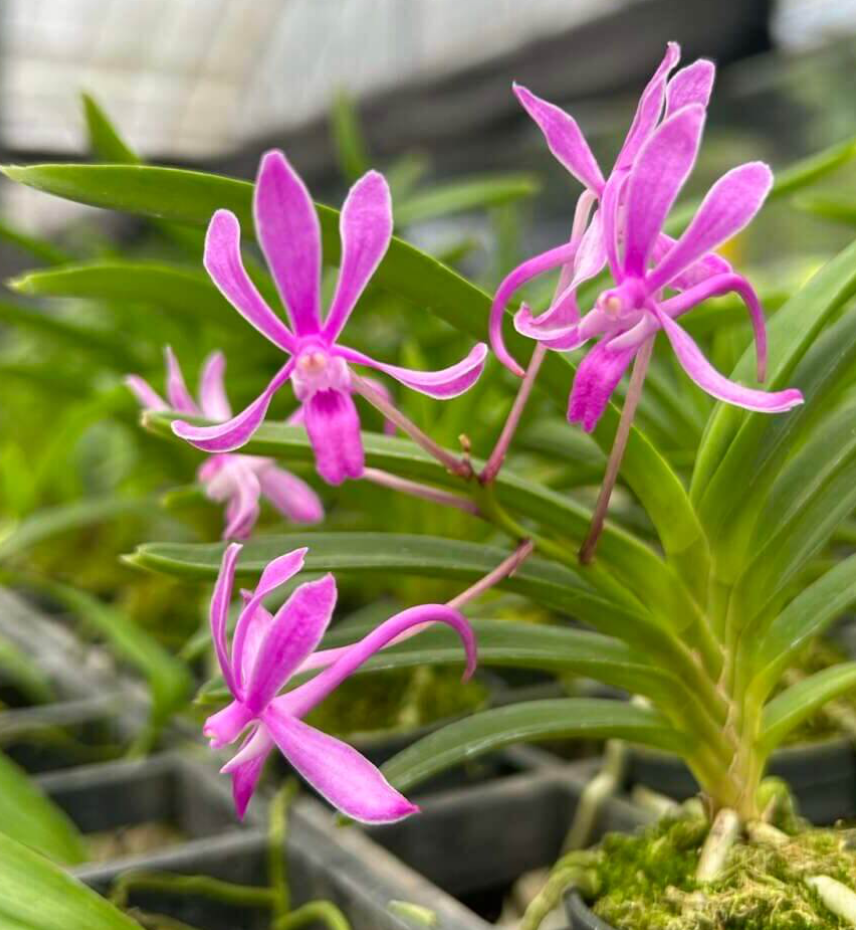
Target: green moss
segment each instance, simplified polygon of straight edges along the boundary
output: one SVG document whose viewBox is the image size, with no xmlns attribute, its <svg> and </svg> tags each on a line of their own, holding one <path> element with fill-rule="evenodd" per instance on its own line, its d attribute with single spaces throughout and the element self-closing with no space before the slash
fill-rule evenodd
<svg viewBox="0 0 856 930">
<path fill-rule="evenodd" d="M 374 673 L 369 676 L 357 676 L 347 680 L 307 717 L 308 722 L 326 732 L 339 736 L 390 730 L 411 730 L 444 718 L 471 712 L 486 703 L 488 694 L 486 686 L 477 679 L 462 683 L 460 669 L 422 667 Z"/>
<path fill-rule="evenodd" d="M 782 847 L 742 844 L 735 845 L 720 881 L 700 887 L 694 877 L 700 850 L 708 829 L 705 820 L 668 820 L 635 835 L 607 835 L 598 848 L 598 897 L 592 908 L 597 915 L 619 930 L 837 930 L 848 925 L 829 911 L 803 880 L 811 875 L 829 875 L 851 888 L 856 888 L 856 853 L 849 848 L 849 833 L 838 829 L 804 829 Z"/>
</svg>

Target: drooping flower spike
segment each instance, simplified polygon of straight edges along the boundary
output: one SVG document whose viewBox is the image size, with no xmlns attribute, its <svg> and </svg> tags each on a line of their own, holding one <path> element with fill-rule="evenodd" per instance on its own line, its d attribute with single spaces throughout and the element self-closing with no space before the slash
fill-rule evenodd
<svg viewBox="0 0 856 930">
<path fill-rule="evenodd" d="M 219 210 L 213 216 L 207 232 L 204 264 L 214 283 L 245 319 L 290 357 L 254 403 L 225 424 L 199 428 L 177 420 L 172 426 L 176 434 L 207 452 L 227 452 L 241 447 L 261 424 L 274 395 L 289 379 L 303 408 L 303 420 L 315 454 L 318 472 L 328 483 L 337 484 L 363 474 L 364 457 L 350 365 L 362 365 L 378 370 L 415 390 L 443 400 L 454 397 L 471 388 L 483 370 L 488 347 L 479 343 L 462 362 L 437 372 L 417 372 L 378 361 L 337 341 L 356 303 L 387 250 L 393 232 L 389 187 L 381 174 L 371 170 L 352 186 L 341 212 L 342 257 L 337 287 L 329 310 L 322 321 L 320 296 L 321 242 L 318 218 L 306 187 L 280 151 L 270 151 L 262 158 L 255 188 L 254 213 L 257 237 L 290 318 L 291 329 L 268 307 L 244 269 L 240 252 L 240 231 L 237 218 L 228 210 Z"/>
<path fill-rule="evenodd" d="M 244 539 L 249 537 L 259 516 L 261 497 L 265 497 L 286 518 L 296 523 L 313 524 L 324 518 L 323 506 L 315 491 L 303 480 L 275 464 L 274 460 L 264 457 L 225 453 L 209 456 L 200 467 L 196 475 L 210 500 L 226 503 L 226 523 L 222 538 Z M 154 411 L 173 410 L 184 414 L 203 415 L 212 420 L 222 421 L 231 418 L 231 408 L 224 389 L 225 356 L 219 352 L 212 353 L 204 363 L 200 380 L 198 405 L 187 388 L 179 364 L 169 346 L 166 350 L 168 404 L 140 376 L 130 375 L 124 380 L 144 409 Z"/>
<path fill-rule="evenodd" d="M 562 151 L 567 162 L 600 199 L 600 208 L 569 260 L 575 262 L 573 279 L 547 312 L 535 320 L 524 306 L 515 320 L 518 330 L 559 351 L 577 349 L 594 337 L 602 337 L 579 366 L 569 401 L 568 418 L 590 432 L 595 427 L 620 379 L 642 345 L 662 328 L 683 368 L 694 382 L 717 399 L 748 409 L 771 413 L 785 411 L 802 402 L 800 391 L 762 392 L 731 382 L 713 369 L 697 345 L 674 320 L 706 299 L 734 290 L 744 299 L 749 310 L 756 339 L 759 381 L 765 376 L 766 336 L 762 310 L 750 283 L 712 251 L 746 226 L 759 210 L 773 182 L 768 166 L 758 162 L 745 164 L 727 173 L 712 187 L 688 228 L 676 243 L 662 231 L 664 223 L 695 162 L 705 118 L 705 107 L 713 76 L 712 65 L 700 61 L 678 73 L 668 84 L 666 78 L 677 59 L 673 46 L 642 98 L 635 120 L 610 179 L 601 185 L 596 164 L 571 118 L 552 107 L 549 121 L 532 100 L 529 105 L 542 117 L 552 149 Z M 581 282 L 595 276 L 608 263 L 617 286 L 601 294 L 593 309 L 581 320 L 575 292 Z M 500 318 L 511 289 L 558 261 L 542 255 L 506 278 L 511 284 L 498 292 L 494 307 Z M 663 300 L 664 288 L 678 293 Z M 554 129 L 557 124 L 565 130 L 564 137 Z M 664 104 L 666 117 L 657 125 Z M 572 252 L 573 240 L 564 250 Z"/>
<path fill-rule="evenodd" d="M 473 673 L 476 663 L 476 643 L 471 627 L 459 611 L 446 605 L 426 605 L 399 612 L 354 645 L 318 654 L 316 650 L 329 624 L 337 597 L 335 578 L 331 574 L 299 586 L 273 616 L 263 606 L 264 598 L 301 571 L 307 549 L 302 547 L 268 563 L 254 592 L 242 592 L 244 602 L 229 650 L 226 626 L 240 544 L 232 544 L 226 548 L 211 603 L 210 616 L 212 636 L 219 664 L 233 701 L 225 708 L 207 719 L 203 731 L 216 749 L 244 737 L 241 747 L 221 771 L 231 774 L 236 811 L 242 819 L 268 757 L 275 747 L 307 782 L 341 812 L 358 821 L 374 823 L 392 822 L 419 810 L 390 785 L 378 769 L 351 746 L 304 723 L 302 718 L 377 651 L 423 624 L 438 622 L 451 626 L 461 637 L 466 657 L 465 679 Z M 300 686 L 277 696 L 297 672 L 326 665 L 322 672 Z"/>
</svg>

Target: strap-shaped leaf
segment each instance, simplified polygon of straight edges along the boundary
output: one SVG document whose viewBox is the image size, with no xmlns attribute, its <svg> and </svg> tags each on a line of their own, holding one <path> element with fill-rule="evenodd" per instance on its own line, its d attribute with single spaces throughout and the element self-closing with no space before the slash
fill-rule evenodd
<svg viewBox="0 0 856 930">
<path fill-rule="evenodd" d="M 511 744 L 557 738 L 617 738 L 686 754 L 693 744 L 656 711 L 621 701 L 571 698 L 528 702 L 478 713 L 444 727 L 404 750 L 383 766 L 383 772 L 393 785 L 404 791 L 440 772 Z"/>
<path fill-rule="evenodd" d="M 268 562 L 287 551 L 303 546 L 309 547 L 304 569 L 308 572 L 352 572 L 387 575 L 396 572 L 435 579 L 444 578 L 470 583 L 479 579 L 502 562 L 508 552 L 495 547 L 439 537 L 406 534 L 353 532 L 349 533 L 312 533 L 256 537 L 245 544 L 238 561 L 236 575 L 240 579 L 255 580 Z M 609 599 L 588 584 L 584 577 L 565 566 L 531 556 L 511 577 L 504 580 L 499 587 L 520 594 L 548 608 L 576 617 L 602 632 L 662 655 L 672 655 L 677 647 L 674 638 L 653 622 L 650 615 Z M 137 566 L 180 577 L 213 581 L 219 569 L 224 544 L 149 543 L 142 545 L 126 560 Z"/>
<path fill-rule="evenodd" d="M 37 788 L 26 772 L 0 752 L 0 833 L 22 843 L 57 862 L 69 865 L 75 865 L 85 861 L 87 856 L 83 838 L 67 815 Z M 4 902 L 0 901 L 0 914 L 2 914 Z"/>
<path fill-rule="evenodd" d="M 776 443 L 775 431 L 783 430 L 782 422 L 808 415 L 798 409 L 787 414 L 772 416 L 749 415 L 735 407 L 720 405 L 712 416 L 699 450 L 692 482 L 692 493 L 707 532 L 715 537 L 734 511 L 747 484 L 751 484 L 766 462 L 766 442 Z M 809 404 L 813 394 L 821 395 L 826 382 L 813 363 L 819 361 L 820 351 L 812 357 L 812 362 L 796 376 L 797 367 L 838 308 L 856 292 L 856 242 L 826 265 L 775 314 L 769 326 L 769 357 L 771 362 L 766 386 L 770 391 L 796 385 L 808 393 Z M 754 347 L 749 346 L 731 376 L 736 380 L 753 382 Z"/>
<path fill-rule="evenodd" d="M 91 95 L 83 92 L 82 99 L 89 144 L 94 155 L 102 161 L 120 164 L 140 164 L 143 162 L 134 150 L 124 141 L 105 112 Z"/>
<path fill-rule="evenodd" d="M 582 569 L 585 578 L 596 588 L 602 581 L 610 592 L 615 592 L 615 579 L 624 584 L 632 602 L 647 605 L 663 625 L 679 630 L 691 623 L 696 610 L 675 572 L 647 545 L 609 523 L 600 541 L 597 565 L 593 571 Z M 500 473 L 495 485 L 499 503 L 569 540 L 569 552 L 584 539 L 590 524 L 590 512 L 563 495 L 516 475 L 507 468 Z M 408 440 L 371 433 L 362 433 L 367 464 L 414 480 L 427 481 L 458 492 L 464 489 L 459 478 L 452 475 L 433 458 Z M 243 449 L 249 454 L 278 457 L 290 461 L 313 462 L 314 455 L 304 429 L 266 422 Z M 146 414 L 145 425 L 159 435 L 176 440 L 170 428 L 173 414 Z M 483 463 L 475 460 L 474 467 L 478 470 Z"/>
<path fill-rule="evenodd" d="M 9 244 L 33 256 L 41 262 L 47 265 L 56 265 L 71 260 L 71 256 L 48 240 L 35 237 L 20 230 L 4 221 L 0 221 L 0 242 Z"/>
<path fill-rule="evenodd" d="M 775 619 L 755 649 L 755 663 L 759 669 L 755 687 L 768 691 L 773 687 L 780 674 L 791 664 L 805 644 L 822 633 L 849 607 L 856 602 L 856 554 L 837 564 L 819 579 L 802 590 Z"/>
<path fill-rule="evenodd" d="M 763 715 L 762 729 L 759 739 L 759 746 L 764 754 L 772 751 L 798 725 L 828 703 L 856 686 L 856 662 L 846 662 L 823 670 L 804 679 L 781 693 L 766 706 Z"/>
<path fill-rule="evenodd" d="M 10 179 L 65 198 L 95 206 L 205 226 L 216 209 L 227 208 L 238 215 L 244 236 L 252 237 L 251 183 L 199 172 L 141 166 L 47 164 L 24 167 L 10 165 L 2 169 Z M 646 508 L 656 526 L 664 546 L 684 572 L 700 588 L 704 582 L 706 550 L 701 529 L 681 481 L 662 456 L 638 430 L 633 430 L 624 457 L 622 475 Z M 375 284 L 431 312 L 475 339 L 485 339 L 491 297 L 447 266 L 395 236 L 373 280 Z M 574 367 L 566 359 L 552 352 L 544 364 L 541 380 L 564 412 Z M 317 204 L 322 231 L 325 261 L 338 264 L 340 252 L 338 211 Z M 611 447 L 620 412 L 610 405 L 595 432 L 595 439 L 605 450 Z M 516 334 L 509 333 L 509 348 L 524 359 L 531 350 L 531 343 Z"/>
<path fill-rule="evenodd" d="M 140 930 L 140 925 L 122 912 L 96 892 L 24 845 L 0 833 L 0 925 L 6 930 Z"/>
<path fill-rule="evenodd" d="M 411 195 L 395 208 L 395 219 L 398 226 L 440 217 L 445 217 L 464 212 L 498 206 L 523 198 L 530 197 L 539 192 L 540 184 L 535 176 L 527 174 L 497 174 L 458 179 L 453 182 L 433 186 Z"/>
</svg>

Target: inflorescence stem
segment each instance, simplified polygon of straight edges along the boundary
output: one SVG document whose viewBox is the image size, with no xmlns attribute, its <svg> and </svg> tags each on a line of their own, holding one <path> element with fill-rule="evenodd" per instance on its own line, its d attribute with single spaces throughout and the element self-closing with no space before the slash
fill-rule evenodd
<svg viewBox="0 0 856 930">
<path fill-rule="evenodd" d="M 447 602 L 447 606 L 458 610 L 504 579 L 511 576 L 533 551 L 534 543 L 528 539 L 521 542 L 512 554 L 489 573 L 469 588 L 451 600 Z"/>
<path fill-rule="evenodd" d="M 642 344 L 635 358 L 631 379 L 604 477 L 587 537 L 579 551 L 579 561 L 586 566 L 593 560 L 598 541 L 603 529 L 612 492 L 616 482 L 637 407 L 639 403 L 653 348 L 654 340 L 653 336 Z"/>
<path fill-rule="evenodd" d="M 456 456 L 444 449 L 426 434 L 403 413 L 363 379 L 356 375 L 352 375 L 352 384 L 353 388 L 389 420 L 405 432 L 423 449 L 438 460 L 452 473 L 466 479 L 472 477 L 472 468 L 468 461 Z"/>
<path fill-rule="evenodd" d="M 480 515 L 479 507 L 473 500 L 395 475 L 380 469 L 365 467 L 363 473 L 363 478 L 378 485 L 443 505 L 452 507 L 476 516 Z"/>
</svg>

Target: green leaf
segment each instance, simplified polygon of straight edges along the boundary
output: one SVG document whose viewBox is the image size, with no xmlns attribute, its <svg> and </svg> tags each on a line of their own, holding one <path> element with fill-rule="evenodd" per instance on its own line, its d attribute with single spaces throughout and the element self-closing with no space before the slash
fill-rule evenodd
<svg viewBox="0 0 856 930">
<path fill-rule="evenodd" d="M 774 415 L 754 414 L 721 403 L 712 416 L 698 452 L 691 491 L 706 529 L 714 539 L 728 528 L 736 507 L 745 498 L 746 488 L 763 475 L 770 452 L 784 442 L 786 432 L 797 427 L 801 419 L 812 415 L 814 408 Z M 769 327 L 769 391 L 796 385 L 808 392 L 810 407 L 812 395 L 821 396 L 830 379 L 823 367 L 824 354 L 808 354 L 823 328 L 842 304 L 856 293 L 856 246 L 855 242 L 826 265 L 775 314 Z M 736 380 L 751 382 L 754 365 L 754 348 L 749 346 L 731 376 Z M 849 361 L 848 347 L 839 343 L 837 353 L 833 344 L 828 350 Z M 807 363 L 798 379 L 794 377 L 795 369 L 805 356 Z M 831 373 L 840 374 L 840 364 Z"/>
<path fill-rule="evenodd" d="M 244 237 L 253 237 L 251 183 L 192 171 L 141 166 L 47 164 L 26 167 L 8 166 L 1 169 L 12 180 L 67 199 L 95 206 L 205 226 L 217 209 L 226 208 L 238 215 Z M 666 461 L 638 430 L 632 430 L 624 458 L 622 474 L 651 517 L 667 552 L 695 586 L 702 585 L 706 555 L 702 532 L 683 485 Z M 485 339 L 491 296 L 443 264 L 395 236 L 373 279 L 375 284 L 440 317 L 459 330 L 477 339 Z M 547 387 L 556 402 L 564 411 L 574 369 L 567 359 L 551 352 L 543 367 L 540 384 Z M 339 211 L 317 204 L 326 262 L 337 265 L 340 256 Z M 610 449 L 619 418 L 618 409 L 609 406 L 593 436 L 603 449 Z M 532 350 L 528 340 L 510 332 L 508 342 L 511 351 L 524 359 Z"/>
<path fill-rule="evenodd" d="M 139 671 L 147 680 L 152 698 L 150 739 L 154 738 L 162 726 L 168 722 L 174 712 L 188 700 L 193 685 L 192 677 L 187 666 L 168 652 L 152 637 L 121 612 L 88 593 L 57 582 L 41 581 L 38 585 L 94 629 L 106 642 L 113 653 Z"/>
<path fill-rule="evenodd" d="M 540 183 L 535 176 L 526 174 L 472 176 L 441 185 L 435 185 L 426 191 L 413 194 L 395 208 L 396 224 L 404 226 L 414 223 L 465 212 L 497 206 L 535 195 L 540 189 Z"/>
<path fill-rule="evenodd" d="M 58 862 L 68 865 L 78 864 L 86 860 L 86 849 L 83 838 L 62 810 L 58 807 L 37 788 L 26 772 L 0 752 L 0 832 L 5 835 Z M 5 902 L 0 899 L 0 915 Z"/>
<path fill-rule="evenodd" d="M 596 699 L 557 699 L 522 703 L 478 713 L 451 724 L 429 735 L 401 752 L 382 767 L 384 774 L 397 789 L 404 791 L 440 772 L 511 744 L 555 738 L 621 739 L 687 754 L 692 743 L 656 711 L 620 701 Z"/>
<path fill-rule="evenodd" d="M 70 255 L 49 241 L 26 234 L 0 219 L 0 242 L 4 242 L 30 254 L 46 265 L 54 265 L 61 264 L 70 260 Z"/>
<path fill-rule="evenodd" d="M 666 624 L 679 628 L 691 622 L 696 609 L 670 567 L 645 544 L 608 523 L 599 545 L 597 565 L 585 570 L 585 577 L 595 586 L 604 583 L 606 589 L 613 593 L 616 581 L 623 584 L 629 596 L 646 605 Z M 534 482 L 528 482 L 505 467 L 494 485 L 501 505 L 572 541 L 568 548 L 572 552 L 584 539 L 590 525 L 590 512 L 568 498 Z M 466 486 L 433 458 L 407 440 L 367 432 L 362 435 L 367 464 L 413 480 L 427 481 L 454 491 L 466 491 Z M 314 454 L 304 428 L 266 422 L 243 448 L 246 453 L 281 458 L 289 462 L 314 462 Z M 176 415 L 155 413 L 144 416 L 144 425 L 158 435 L 177 442 L 169 426 Z M 473 466 L 478 470 L 483 464 L 476 459 Z"/>
<path fill-rule="evenodd" d="M 839 196 L 831 197 L 820 195 L 805 195 L 794 200 L 794 206 L 803 211 L 818 217 L 856 227 L 856 203 L 851 200 L 842 200 Z"/>
<path fill-rule="evenodd" d="M 343 88 L 334 95 L 331 111 L 331 131 L 341 171 L 348 180 L 355 181 L 371 168 L 368 147 L 361 128 L 357 109 L 351 97 Z"/>
<path fill-rule="evenodd" d="M 44 509 L 19 523 L 10 533 L 0 540 L 0 562 L 20 555 L 34 546 L 52 537 L 116 518 L 135 515 L 144 516 L 151 514 L 155 499 L 150 497 L 133 499 L 125 498 L 99 497 L 92 499 L 84 499 L 68 504 Z"/>
<path fill-rule="evenodd" d="M 10 683 L 17 689 L 31 702 L 35 704 L 47 703 L 55 699 L 55 693 L 49 678 L 38 664 L 24 651 L 18 648 L 15 644 L 4 637 L 0 637 L 0 672 L 4 681 Z"/>
<path fill-rule="evenodd" d="M 159 263 L 122 261 L 99 261 L 65 266 L 52 270 L 29 272 L 8 282 L 9 287 L 20 293 L 32 296 L 70 297 L 152 304 L 161 310 L 184 316 L 196 321 L 213 322 L 234 331 L 247 329 L 242 319 L 220 294 L 203 271 Z"/>
<path fill-rule="evenodd" d="M 760 750 L 766 754 L 776 748 L 793 729 L 829 702 L 856 687 L 856 662 L 846 662 L 825 669 L 806 678 L 779 694 L 764 709 L 762 727 L 758 745 Z"/>
<path fill-rule="evenodd" d="M 822 633 L 846 610 L 856 602 L 856 554 L 836 565 L 819 579 L 803 589 L 774 620 L 755 648 L 758 686 L 766 690 L 772 688 L 779 676 L 793 661 L 807 643 Z"/>
<path fill-rule="evenodd" d="M 105 112 L 91 95 L 83 92 L 82 99 L 89 143 L 92 152 L 103 161 L 112 163 L 133 165 L 143 163 L 138 155 L 125 143 Z"/>
<path fill-rule="evenodd" d="M 5 930 L 140 930 L 140 925 L 127 916 L 98 894 L 43 857 L 26 846 L 0 834 L 0 926 Z"/>
</svg>

